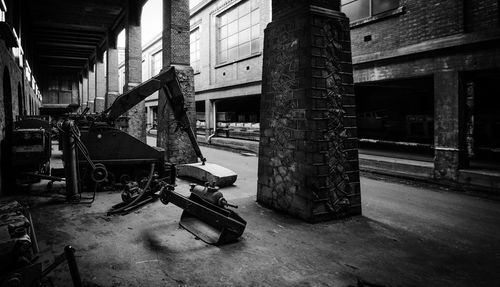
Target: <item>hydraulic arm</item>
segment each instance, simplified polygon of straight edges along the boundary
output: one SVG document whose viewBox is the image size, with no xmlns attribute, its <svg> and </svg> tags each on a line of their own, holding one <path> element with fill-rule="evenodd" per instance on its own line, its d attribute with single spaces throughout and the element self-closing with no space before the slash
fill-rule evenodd
<svg viewBox="0 0 500 287">
<path fill-rule="evenodd" d="M 174 117 L 178 123 L 180 129 L 187 133 L 188 136 L 198 158 L 205 164 L 206 159 L 204 157 L 196 140 L 196 136 L 191 127 L 184 103 L 184 98 L 175 71 L 175 67 L 170 67 L 170 68 L 131 90 L 126 92 L 118 97 L 112 104 L 112 105 L 101 114 L 101 120 L 103 121 L 112 122 L 150 95 L 159 90 L 162 89 L 166 97 L 167 102 L 171 107 L 174 113 Z"/>
</svg>

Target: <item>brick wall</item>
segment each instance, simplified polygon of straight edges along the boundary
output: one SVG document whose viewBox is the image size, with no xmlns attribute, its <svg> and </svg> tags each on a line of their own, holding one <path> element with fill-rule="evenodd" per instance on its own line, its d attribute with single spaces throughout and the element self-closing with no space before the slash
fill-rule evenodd
<svg viewBox="0 0 500 287">
<path fill-rule="evenodd" d="M 499 28 L 499 0 L 480 0 L 476 1 L 456 0 L 400 0 L 400 4 L 403 8 L 403 12 L 361 25 L 353 26 L 351 32 L 353 56 L 374 53 L 381 51 L 394 49 L 435 39 L 465 32 L 481 32 Z M 372 40 L 365 42 L 364 37 L 371 34 Z"/>
<path fill-rule="evenodd" d="M 477 0 L 473 1 L 464 1 L 465 21 L 465 30 L 468 32 L 478 32 L 491 29 L 500 27 L 500 13 L 499 9 L 500 5 L 498 0 Z"/>
<path fill-rule="evenodd" d="M 39 105 L 38 99 L 34 99 L 34 93 L 30 86 L 23 86 L 23 73 L 19 68 L 17 62 L 10 49 L 6 47 L 3 40 L 0 40 L 0 162 L 2 163 L 0 166 L 0 195 L 4 194 L 8 191 L 3 190 L 3 181 L 5 181 L 5 177 L 12 178 L 6 172 L 7 170 L 5 165 L 8 160 L 8 157 L 11 153 L 9 139 L 6 137 L 7 131 L 6 128 L 13 128 L 6 126 L 6 116 L 8 105 L 7 95 L 5 90 L 6 84 L 3 80 L 6 72 L 8 72 L 10 80 L 11 94 L 11 104 L 10 111 L 12 114 L 12 121 L 20 114 L 18 96 L 19 88 L 25 88 L 22 92 L 25 98 L 23 100 L 27 103 L 31 100 L 35 105 Z"/>
<path fill-rule="evenodd" d="M 348 20 L 334 13 L 328 15 L 318 12 L 310 12 L 307 7 L 296 13 L 272 22 L 266 30 L 263 82 L 263 93 L 261 101 L 261 137 L 259 155 L 258 186 L 257 200 L 264 205 L 286 212 L 310 221 L 317 221 L 350 214 L 359 214 L 361 210 L 355 112 Z"/>
</svg>

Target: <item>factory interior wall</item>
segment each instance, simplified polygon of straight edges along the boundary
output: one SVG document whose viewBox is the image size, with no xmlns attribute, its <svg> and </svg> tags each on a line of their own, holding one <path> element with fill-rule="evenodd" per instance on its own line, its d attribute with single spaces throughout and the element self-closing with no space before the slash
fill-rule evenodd
<svg viewBox="0 0 500 287">
<path fill-rule="evenodd" d="M 24 90 L 20 90 L 27 81 L 24 74 L 19 67 L 16 60 L 13 55 L 11 49 L 6 46 L 4 41 L 0 39 L 0 77 L 1 81 L 0 86 L 0 157 L 1 164 L 0 171 L 0 195 L 5 195 L 8 191 L 8 185 L 6 181 L 9 177 L 8 172 L 10 150 L 9 149 L 11 138 L 11 134 L 13 123 L 21 113 L 19 108 L 23 105 L 19 101 L 27 103 L 31 102 L 33 107 L 38 105 L 33 89 L 29 86 L 24 85 Z M 31 114 L 37 113 L 33 108 Z"/>
</svg>

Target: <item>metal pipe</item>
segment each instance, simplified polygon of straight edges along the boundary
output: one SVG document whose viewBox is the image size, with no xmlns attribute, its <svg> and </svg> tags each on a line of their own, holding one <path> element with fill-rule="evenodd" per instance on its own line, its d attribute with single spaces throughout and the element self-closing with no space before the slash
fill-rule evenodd
<svg viewBox="0 0 500 287">
<path fill-rule="evenodd" d="M 75 253 L 75 249 L 71 246 L 67 244 L 64 249 L 65 256 L 68 264 L 69 269 L 73 284 L 76 287 L 83 287 L 82 282 L 80 276 L 74 253 Z"/>
<path fill-rule="evenodd" d="M 211 144 L 211 140 L 216 134 L 217 127 L 216 114 L 216 101 L 213 101 L 213 108 L 212 106 L 213 114 L 213 132 L 208 138 L 208 143 Z"/>
<path fill-rule="evenodd" d="M 65 175 L 66 183 L 66 196 L 68 201 L 72 201 L 76 199 L 79 193 L 78 176 L 77 167 L 76 148 L 76 144 L 73 132 L 74 126 L 74 121 L 67 119 L 62 123 L 63 135 L 63 158 Z"/>
</svg>

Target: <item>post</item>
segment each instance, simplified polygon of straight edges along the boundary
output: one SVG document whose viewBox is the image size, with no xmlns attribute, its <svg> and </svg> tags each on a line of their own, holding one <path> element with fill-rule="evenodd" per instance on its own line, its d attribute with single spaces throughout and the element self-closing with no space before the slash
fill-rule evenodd
<svg viewBox="0 0 500 287">
<path fill-rule="evenodd" d="M 466 159 L 464 120 L 464 114 L 463 103 L 464 99 L 460 82 L 460 76 L 458 71 L 450 70 L 443 70 L 435 73 L 434 78 L 435 117 L 434 130 L 435 149 L 434 170 L 435 178 L 441 180 L 452 180 L 454 181 L 458 179 L 458 171 Z"/>
<path fill-rule="evenodd" d="M 98 113 L 103 111 L 104 110 L 105 98 L 106 78 L 105 73 L 105 69 L 103 59 L 103 55 L 101 54 L 98 58 L 96 63 L 95 74 L 95 99 L 94 106 L 95 110 L 94 111 Z"/>
<path fill-rule="evenodd" d="M 184 97 L 185 107 L 194 132 L 196 129 L 196 113 L 194 95 L 194 75 L 193 70 L 190 66 L 189 29 L 190 31 L 189 16 L 189 0 L 183 0 L 172 1 L 168 0 L 163 0 L 163 32 L 162 37 L 163 69 L 168 69 L 171 65 L 175 66 L 177 75 Z M 165 149 L 165 161 L 179 164 L 196 162 L 196 155 L 190 143 L 188 136 L 183 132 L 177 129 L 172 110 L 166 103 L 166 97 L 162 89 L 159 93 L 158 118 L 158 142 L 157 146 Z"/>
<path fill-rule="evenodd" d="M 348 18 L 340 11 L 340 0 L 325 1 L 321 0 L 283 1 L 274 0 L 272 10 L 272 21 L 265 30 L 261 106 L 261 135 L 259 156 L 257 202 L 273 209 L 279 210 L 312 222 L 360 214 L 361 206 L 355 112 L 349 22 Z"/>
<path fill-rule="evenodd" d="M 89 112 L 92 113 L 94 112 L 95 94 L 95 83 L 96 85 L 95 78 L 95 66 L 96 65 L 92 64 L 89 69 L 88 84 L 88 102 Z"/>
<path fill-rule="evenodd" d="M 106 66 L 107 79 L 106 83 L 106 87 L 105 108 L 107 109 L 116 99 L 119 95 L 119 89 L 118 60 L 117 39 L 116 35 L 112 34 L 108 34 L 108 47 L 106 55 L 107 59 Z"/>
<path fill-rule="evenodd" d="M 142 55 L 140 19 L 142 8 L 140 1 L 128 0 L 127 12 L 125 56 L 125 80 L 124 91 L 127 91 L 139 85 L 142 81 Z M 127 112 L 129 119 L 127 132 L 131 135 L 145 143 L 146 141 L 146 124 L 145 101 L 142 101 Z"/>
<path fill-rule="evenodd" d="M 83 73 L 82 84 L 82 93 L 81 102 L 82 100 L 81 106 L 81 110 L 84 110 L 88 105 L 88 73 L 86 70 L 84 74 Z"/>
<path fill-rule="evenodd" d="M 63 159 L 65 175 L 66 189 L 66 197 L 68 201 L 74 201 L 79 193 L 78 174 L 77 168 L 76 151 L 76 145 L 73 133 L 74 124 L 72 120 L 66 119 L 63 123 L 62 127 L 64 132 L 62 136 L 63 140 Z"/>
</svg>

